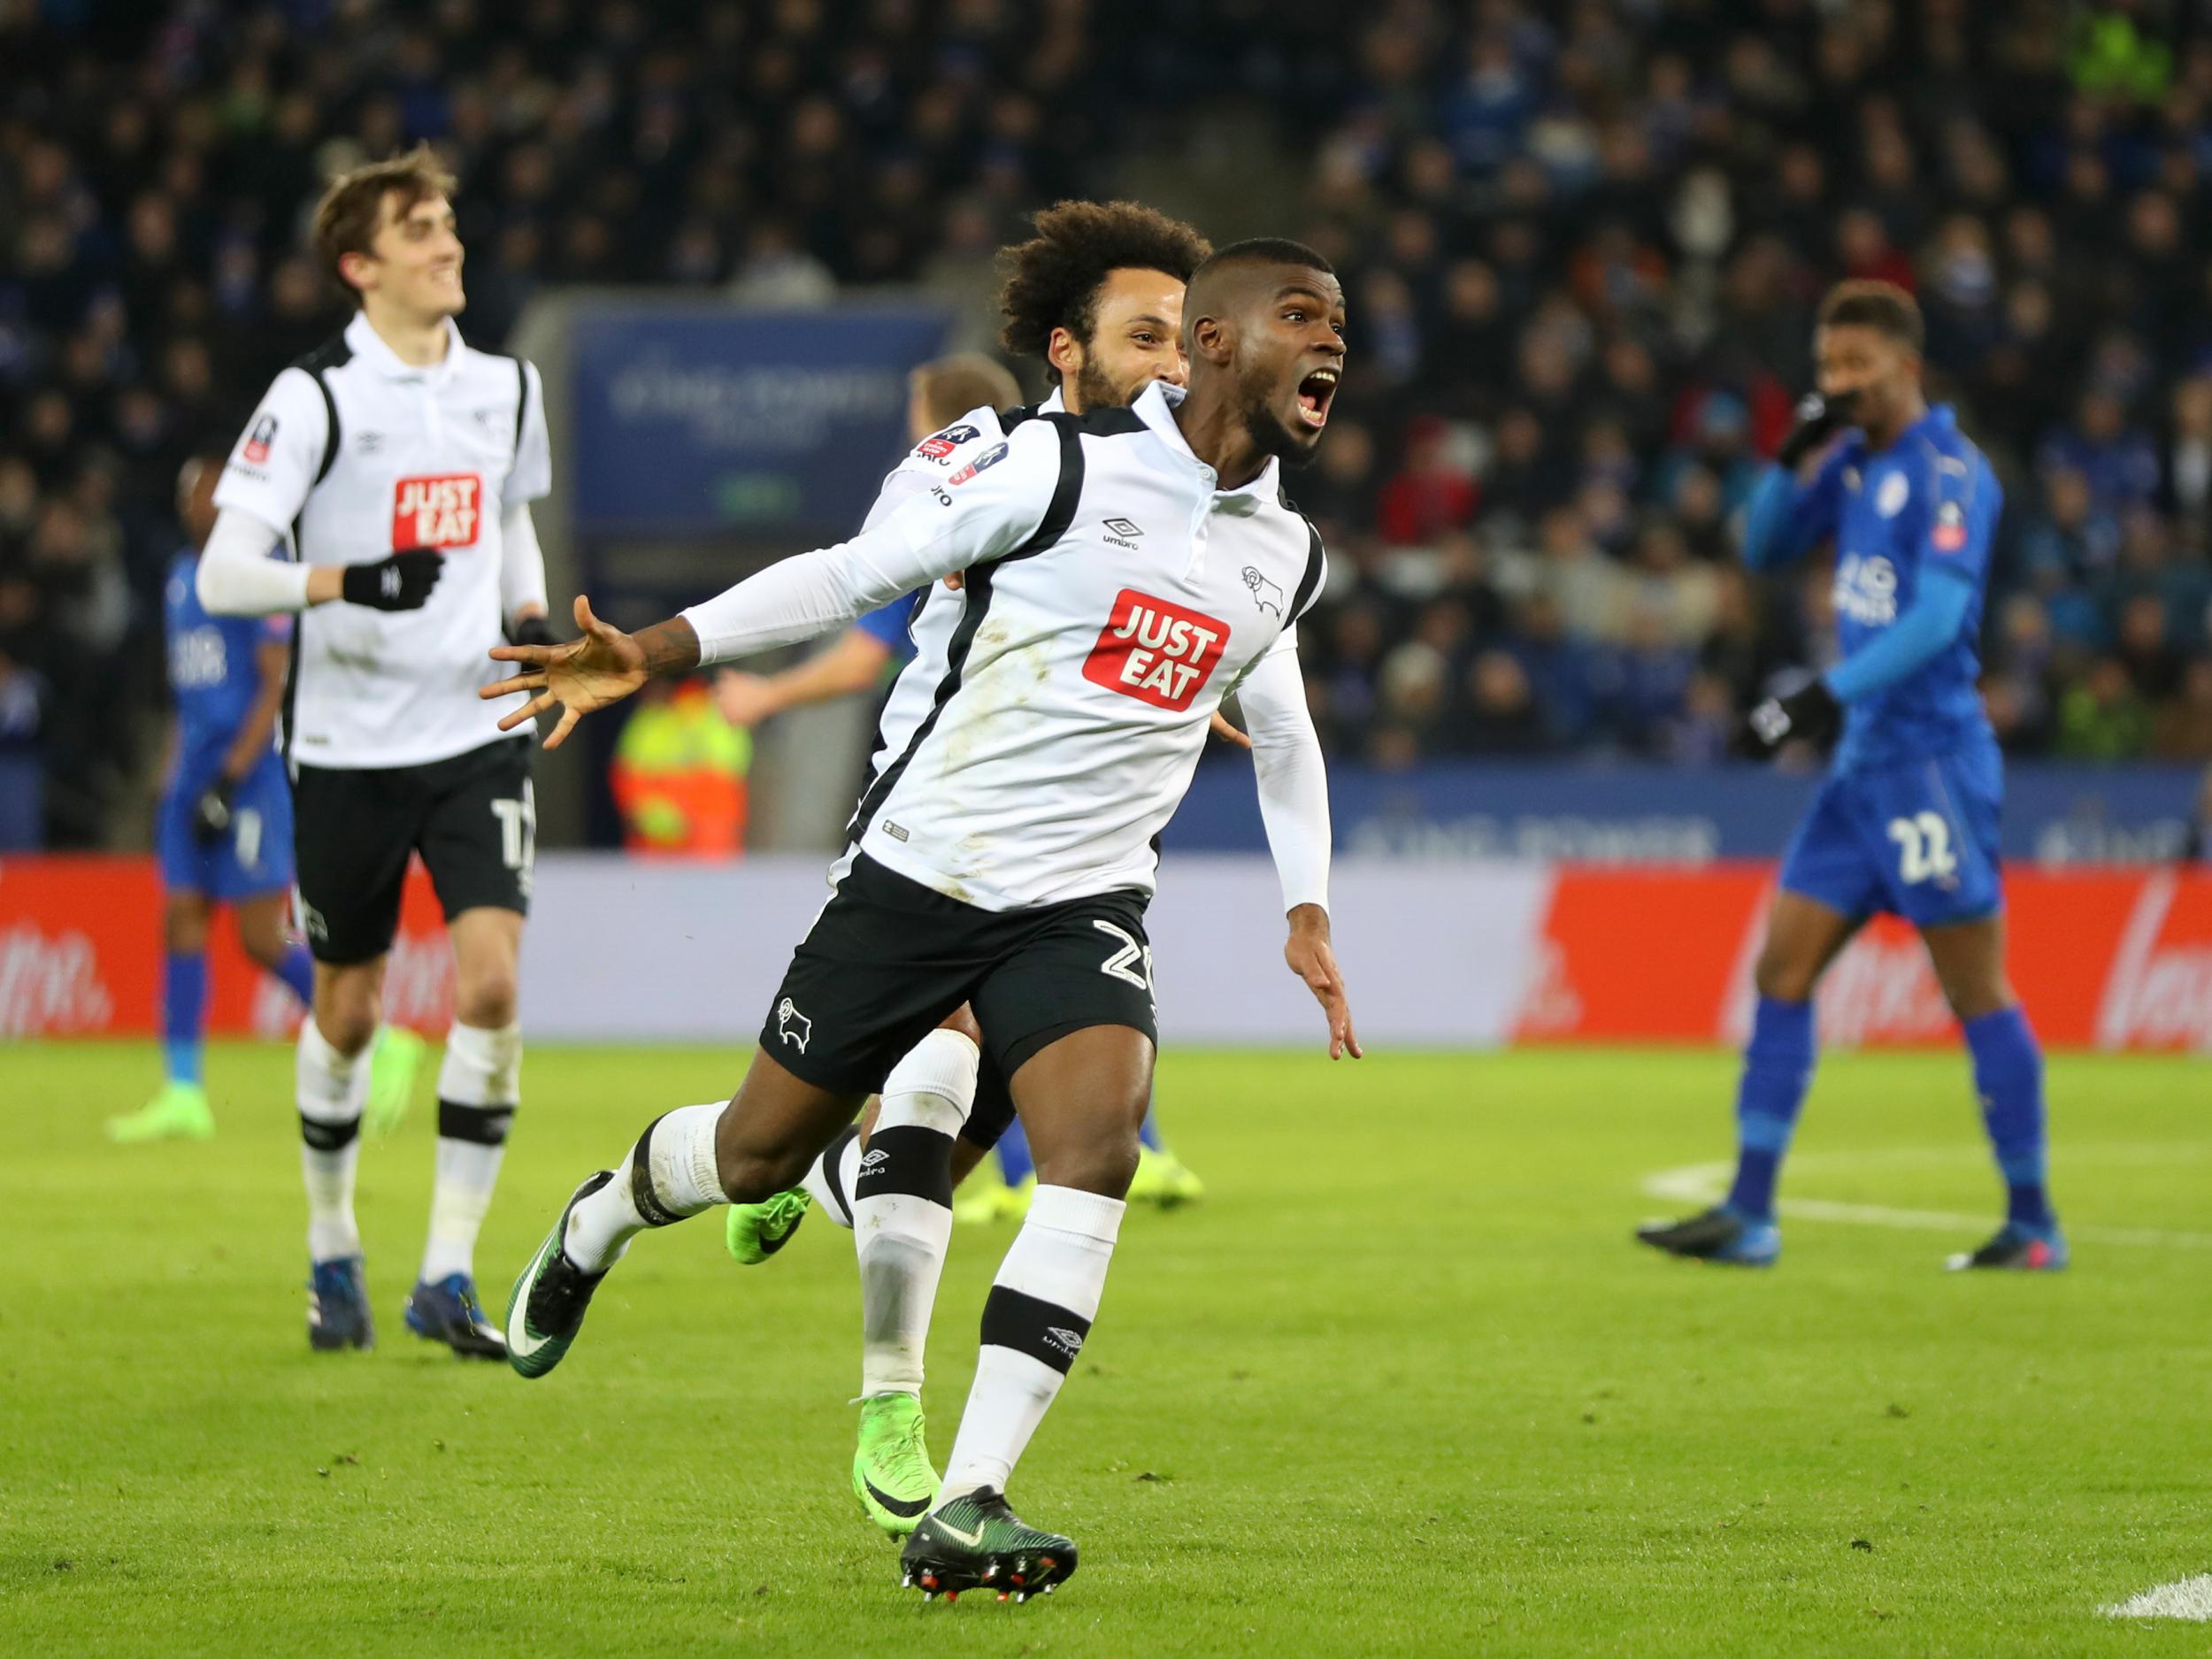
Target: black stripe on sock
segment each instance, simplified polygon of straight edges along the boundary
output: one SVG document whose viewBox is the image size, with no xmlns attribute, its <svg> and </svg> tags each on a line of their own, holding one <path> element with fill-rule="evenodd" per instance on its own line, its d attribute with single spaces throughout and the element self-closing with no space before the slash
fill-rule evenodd
<svg viewBox="0 0 2212 1659">
<path fill-rule="evenodd" d="M 634 1206 L 649 1226 L 664 1226 L 686 1218 L 666 1207 L 654 1189 L 651 1179 L 649 1144 L 654 1132 L 668 1113 L 654 1121 L 640 1137 L 631 1155 L 631 1184 Z"/>
<path fill-rule="evenodd" d="M 327 1153 L 340 1151 L 356 1140 L 359 1133 L 360 1120 L 357 1118 L 341 1122 L 318 1120 L 301 1114 L 301 1130 L 303 1141 L 312 1150 Z"/>
<path fill-rule="evenodd" d="M 438 1133 L 441 1139 L 455 1140 L 484 1146 L 502 1146 L 507 1139 L 516 1108 L 512 1106 L 474 1106 L 440 1098 L 439 1103 Z"/>
<path fill-rule="evenodd" d="M 856 1204 L 860 1199 L 900 1194 L 915 1196 L 949 1209 L 952 1203 L 951 1160 L 953 1137 L 920 1125 L 900 1125 L 875 1130 L 860 1161 L 852 1197 Z"/>
<path fill-rule="evenodd" d="M 854 1224 L 851 1195 L 846 1193 L 841 1182 L 841 1155 L 846 1147 L 859 1136 L 857 1126 L 849 1125 L 830 1141 L 821 1156 L 826 1183 L 844 1217 L 844 1225 L 850 1228 Z"/>
<path fill-rule="evenodd" d="M 994 1285 L 987 1297 L 981 1322 L 981 1341 L 987 1346 L 998 1346 L 1029 1355 L 1064 1375 L 1071 1368 L 1091 1329 L 1091 1323 L 1066 1309 L 1001 1285 Z"/>
</svg>

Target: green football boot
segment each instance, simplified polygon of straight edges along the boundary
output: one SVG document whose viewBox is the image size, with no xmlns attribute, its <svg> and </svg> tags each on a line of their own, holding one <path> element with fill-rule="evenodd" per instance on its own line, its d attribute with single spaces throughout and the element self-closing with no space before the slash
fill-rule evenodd
<svg viewBox="0 0 2212 1659">
<path fill-rule="evenodd" d="M 731 1256 L 741 1264 L 757 1265 L 779 1252 L 796 1232 L 813 1202 L 803 1188 L 784 1191 L 757 1203 L 729 1205 L 726 1217 L 726 1246 Z"/>
<path fill-rule="evenodd" d="M 1025 1601 L 1037 1592 L 1049 1593 L 1076 1571 L 1078 1551 L 1071 1540 L 1028 1526 L 1015 1515 L 1001 1493 L 983 1486 L 944 1502 L 924 1517 L 902 1551 L 902 1587 L 919 1587 L 929 1600 L 941 1594 L 950 1601 L 964 1590 L 980 1586 Z"/>
<path fill-rule="evenodd" d="M 507 1358 L 512 1369 L 526 1379 L 542 1377 L 560 1363 L 577 1335 L 591 1298 L 607 1272 L 588 1273 L 572 1263 L 562 1248 L 574 1205 L 617 1179 L 613 1171 L 599 1171 L 578 1186 L 511 1292 L 504 1324 Z"/>
<path fill-rule="evenodd" d="M 1125 1196 L 1129 1202 L 1148 1202 L 1164 1210 L 1202 1201 L 1205 1190 L 1202 1180 L 1169 1149 L 1141 1147 L 1138 1168 Z"/>
<path fill-rule="evenodd" d="M 372 1053 L 370 1086 L 362 1125 L 372 1140 L 382 1140 L 396 1131 L 409 1112 L 418 1079 L 427 1058 L 428 1047 L 423 1037 L 403 1027 L 388 1025 L 380 1031 Z"/>
<path fill-rule="evenodd" d="M 135 1111 L 107 1119 L 106 1136 L 117 1144 L 136 1144 L 167 1139 L 208 1140 L 213 1136 L 216 1128 L 204 1088 L 199 1085 L 172 1080 L 146 1105 Z"/>
<path fill-rule="evenodd" d="M 892 1538 L 902 1538 L 912 1532 L 936 1497 L 941 1483 L 926 1446 L 924 1415 L 917 1395 L 897 1393 L 867 1397 L 861 1402 L 861 1417 L 852 1472 L 852 1488 L 868 1518 Z"/>
</svg>

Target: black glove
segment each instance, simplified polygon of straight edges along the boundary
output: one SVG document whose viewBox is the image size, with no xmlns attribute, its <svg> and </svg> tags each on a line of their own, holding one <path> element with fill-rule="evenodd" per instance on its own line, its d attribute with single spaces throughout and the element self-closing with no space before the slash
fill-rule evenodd
<svg viewBox="0 0 2212 1659">
<path fill-rule="evenodd" d="M 1857 399 L 1856 391 L 1841 393 L 1832 398 L 1816 392 L 1809 393 L 1795 405 L 1795 423 L 1778 449 L 1776 459 L 1784 468 L 1794 470 L 1805 457 L 1821 447 L 1838 433 L 1850 426 Z"/>
<path fill-rule="evenodd" d="M 228 831 L 233 820 L 232 798 L 236 787 L 234 780 L 219 778 L 199 795 L 193 806 L 192 828 L 196 840 L 204 844 L 215 842 Z"/>
<path fill-rule="evenodd" d="M 1756 759 L 1770 757 L 1787 741 L 1802 741 L 1824 749 L 1839 732 L 1842 722 L 1842 707 L 1822 679 L 1815 678 L 1801 689 L 1784 697 L 1765 699 L 1749 712 L 1738 733 L 1734 747 L 1738 755 Z"/>
<path fill-rule="evenodd" d="M 429 549 L 396 551 L 385 560 L 347 567 L 342 581 L 342 595 L 346 603 L 388 611 L 417 610 L 425 604 L 442 574 L 443 556 Z"/>
<path fill-rule="evenodd" d="M 555 635 L 546 615 L 534 615 L 514 622 L 505 630 L 510 644 L 551 646 L 561 642 Z"/>
</svg>

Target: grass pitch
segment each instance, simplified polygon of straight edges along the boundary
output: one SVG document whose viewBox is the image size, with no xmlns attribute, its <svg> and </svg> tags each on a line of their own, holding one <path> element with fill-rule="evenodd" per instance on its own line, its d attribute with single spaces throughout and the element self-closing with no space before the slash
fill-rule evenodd
<svg viewBox="0 0 2212 1659">
<path fill-rule="evenodd" d="M 312 1356 L 303 1340 L 303 1232 L 288 1049 L 219 1045 L 208 1061 L 222 1130 L 212 1144 L 111 1149 L 99 1122 L 150 1091 L 151 1045 L 0 1048 L 0 1651 L 7 1654 L 1094 1655 L 2205 1654 L 2207 1625 L 2110 1620 L 2099 1609 L 2212 1565 L 2212 1092 L 2202 1061 L 2055 1060 L 2055 1191 L 2076 1236 L 2076 1270 L 2054 1279 L 1942 1275 L 1940 1256 L 1977 1240 L 1996 1202 L 1961 1056 L 1832 1057 L 1822 1069 L 1785 1192 L 1785 1259 L 1770 1274 L 1696 1268 L 1632 1248 L 1652 1173 L 1726 1156 L 1733 1061 L 1716 1053 L 1379 1056 L 1356 1067 L 1296 1055 L 1169 1055 L 1161 1071 L 1165 1123 L 1211 1193 L 1196 1210 L 1131 1216 L 1096 1333 L 1014 1482 L 1022 1511 L 1079 1540 L 1082 1571 L 1051 1601 L 926 1605 L 897 1587 L 895 1548 L 862 1523 L 847 1490 L 858 1321 L 849 1236 L 817 1217 L 772 1264 L 736 1269 L 710 1219 L 642 1240 L 597 1300 L 578 1350 L 544 1382 L 449 1359 L 403 1328 L 426 1209 L 434 1111 L 364 1154 L 360 1203 L 381 1347 L 371 1356 Z M 539 1048 L 479 1264 L 495 1305 L 575 1179 L 619 1156 L 654 1111 L 726 1094 L 739 1072 L 733 1052 Z M 941 1459 L 964 1398 L 983 1292 L 1010 1232 L 960 1229 L 941 1297 L 928 1404 Z M 1856 1207 L 1985 1217 L 1954 1231 Z M 1793 1224 L 1791 1195 L 1827 1207 Z"/>
</svg>

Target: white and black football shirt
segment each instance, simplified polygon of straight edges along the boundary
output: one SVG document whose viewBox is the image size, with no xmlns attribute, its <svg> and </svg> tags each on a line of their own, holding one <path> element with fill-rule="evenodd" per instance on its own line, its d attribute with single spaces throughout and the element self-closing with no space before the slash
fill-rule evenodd
<svg viewBox="0 0 2212 1659">
<path fill-rule="evenodd" d="M 469 348 L 453 324 L 444 359 L 426 368 L 405 364 L 358 314 L 340 336 L 276 377 L 230 456 L 215 502 L 287 530 L 295 558 L 311 565 L 369 564 L 409 549 L 436 549 L 446 557 L 442 576 L 424 609 L 396 613 L 333 603 L 300 616 L 284 739 L 292 763 L 342 770 L 427 764 L 529 730 L 498 732 L 499 709 L 479 699 L 478 687 L 504 672 L 487 655 L 502 640 L 501 571 L 504 511 L 547 495 L 552 476 L 540 378 L 530 364 Z"/>
</svg>

